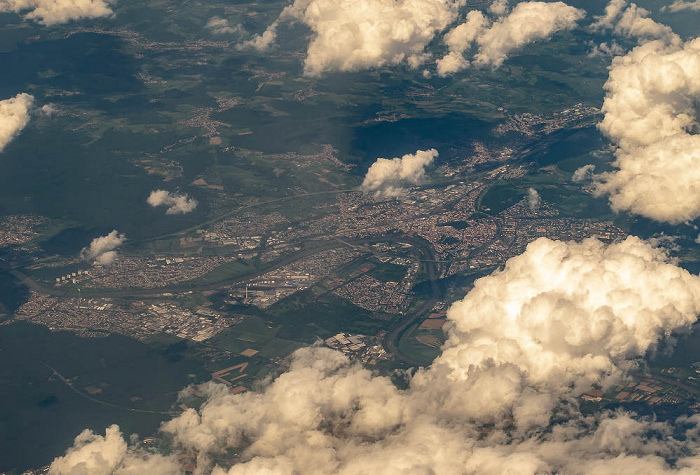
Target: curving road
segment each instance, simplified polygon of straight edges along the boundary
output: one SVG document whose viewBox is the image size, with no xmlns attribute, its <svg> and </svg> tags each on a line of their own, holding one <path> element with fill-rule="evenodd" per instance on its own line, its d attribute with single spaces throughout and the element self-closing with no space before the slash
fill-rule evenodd
<svg viewBox="0 0 700 475">
<path fill-rule="evenodd" d="M 134 412 L 162 415 L 166 415 L 171 416 L 179 414 L 174 412 L 168 412 L 148 410 L 127 407 L 97 399 L 84 393 L 78 389 L 66 378 L 55 369 L 46 363 L 44 364 L 48 369 L 73 391 L 82 397 L 96 403 L 110 407 L 122 409 Z"/>
</svg>

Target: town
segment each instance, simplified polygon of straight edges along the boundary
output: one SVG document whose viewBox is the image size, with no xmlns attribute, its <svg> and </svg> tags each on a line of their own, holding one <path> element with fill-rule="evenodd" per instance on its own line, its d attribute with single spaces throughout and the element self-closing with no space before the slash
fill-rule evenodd
<svg viewBox="0 0 700 475">
<path fill-rule="evenodd" d="M 137 298 L 137 294 L 170 301 L 169 295 L 216 289 L 227 292 L 229 303 L 266 309 L 300 291 L 321 285 L 336 296 L 386 319 L 405 314 L 417 296 L 412 288 L 425 278 L 425 263 L 436 262 L 440 278 L 483 271 L 503 265 L 507 259 L 521 253 L 529 242 L 542 236 L 564 240 L 578 240 L 594 236 L 607 242 L 623 238 L 626 234 L 610 221 L 563 216 L 553 203 L 542 201 L 533 207 L 525 195 L 497 213 L 480 203 L 490 188 L 502 181 L 524 175 L 526 168 L 508 163 L 501 165 L 473 180 L 454 178 L 455 172 L 443 168 L 435 171 L 448 174 L 446 182 L 407 189 L 403 196 L 388 198 L 372 196 L 353 190 L 339 190 L 333 199 L 316 205 L 309 219 L 289 219 L 282 204 L 259 213 L 252 208 L 191 230 L 171 241 L 170 250 L 120 254 L 110 265 L 53 256 L 25 268 L 36 284 L 28 301 L 18 310 L 17 317 L 59 329 L 115 332 L 138 338 L 167 329 L 172 334 L 194 341 L 202 341 L 232 324 L 231 320 L 169 307 L 166 316 Z M 41 217 L 11 218 L 1 224 L 6 242 L 23 242 L 31 239 L 31 230 L 43 221 Z M 475 165 L 484 153 L 501 161 L 503 151 L 495 153 L 477 148 L 477 153 L 464 162 Z M 378 278 L 376 267 L 391 266 L 396 274 L 388 278 Z M 129 303 L 104 307 L 116 296 Z M 333 149 L 327 149 L 325 157 L 333 157 Z"/>
<path fill-rule="evenodd" d="M 11 216 L 0 221 L 0 247 L 8 260 L 22 254 L 31 262 L 13 270 L 16 276 L 31 284 L 27 300 L 15 313 L 15 318 L 45 325 L 53 330 L 70 330 L 82 336 L 100 337 L 113 332 L 141 340 L 163 333 L 195 343 L 206 343 L 249 319 L 244 310 L 275 311 L 297 295 L 327 295 L 367 313 L 384 332 L 403 321 L 427 322 L 418 342 L 432 348 L 440 348 L 440 327 L 424 313 L 423 306 L 434 307 L 437 298 L 416 290 L 420 283 L 488 273 L 522 252 L 528 243 L 540 237 L 565 240 L 578 240 L 593 237 L 610 242 L 624 238 L 626 233 L 611 221 L 564 214 L 557 203 L 538 198 L 534 204 L 525 189 L 511 193 L 510 202 L 495 211 L 483 202 L 493 188 L 520 179 L 533 171 L 533 163 L 518 160 L 529 152 L 528 142 L 564 127 L 586 126 L 594 121 L 598 111 L 580 104 L 549 116 L 520 114 L 503 123 L 497 133 L 519 132 L 523 138 L 509 141 L 498 147 L 474 141 L 472 153 L 460 160 L 442 163 L 431 172 L 431 182 L 404 190 L 399 196 L 375 196 L 327 179 L 333 170 L 347 172 L 355 166 L 343 163 L 332 145 L 322 145 L 316 154 L 285 153 L 273 155 L 238 149 L 239 156 L 275 161 L 298 170 L 323 169 L 315 175 L 324 186 L 323 197 L 304 203 L 316 193 L 290 188 L 290 196 L 274 200 L 250 199 L 241 206 L 215 216 L 205 223 L 143 245 L 134 242 L 128 250 L 118 250 L 115 259 L 108 264 L 75 256 L 47 255 L 33 241 L 48 220 L 40 216 Z M 168 158 L 171 151 L 192 142 L 196 136 L 168 145 L 155 155 L 142 157 L 134 164 L 162 176 L 165 181 L 180 175 L 180 165 Z M 212 108 L 193 111 L 181 126 L 197 129 L 213 145 L 221 144 L 218 128 L 224 124 L 210 122 Z M 370 362 L 392 357 L 397 350 L 384 346 L 384 353 L 347 351 L 348 356 Z M 221 196 L 222 204 L 231 199 L 219 184 L 211 184 L 202 176 L 191 184 Z M 443 307 L 468 292 L 468 285 L 448 287 Z M 221 96 L 216 99 L 219 112 L 239 106 L 241 99 Z M 347 350 L 342 341 L 321 333 L 328 346 Z M 382 346 L 373 330 L 372 342 L 363 340 L 364 348 Z M 542 166 L 536 172 L 545 177 L 557 170 Z M 583 194 L 593 191 L 581 185 Z"/>
</svg>

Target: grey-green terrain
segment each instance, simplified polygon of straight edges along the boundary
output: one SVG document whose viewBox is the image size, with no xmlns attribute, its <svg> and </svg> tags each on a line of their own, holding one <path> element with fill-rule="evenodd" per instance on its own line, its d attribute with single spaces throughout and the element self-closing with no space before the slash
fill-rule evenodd
<svg viewBox="0 0 700 475">
<path fill-rule="evenodd" d="M 240 394 L 287 369 L 293 351 L 316 344 L 334 348 L 382 376 L 430 365 L 447 339 L 446 310 L 473 288 L 474 281 L 497 270 L 539 237 L 568 241 L 596 237 L 606 243 L 618 242 L 631 234 L 660 241 L 681 266 L 697 274 L 700 262 L 696 223 L 662 224 L 623 212 L 615 213 L 590 182 L 572 182 L 573 173 L 585 165 L 595 165 L 596 174 L 612 170 L 613 149 L 598 128 L 611 58 L 589 54 L 593 45 L 610 40 L 610 33 L 572 29 L 522 48 L 497 68 L 473 69 L 444 78 L 401 65 L 308 77 L 302 72 L 309 31 L 302 23 L 280 26 L 276 47 L 264 53 L 236 48 L 275 21 L 287 2 L 118 1 L 113 16 L 47 27 L 9 12 L 0 13 L 0 100 L 31 93 L 37 110 L 28 124 L 0 154 L 0 472 L 19 473 L 51 464 L 84 428 L 100 432 L 115 422 L 127 436 L 136 432 L 151 449 L 163 445 L 159 424 L 205 401 L 200 386 L 213 380 Z M 583 401 L 586 411 L 627 407 L 662 418 L 691 413 L 700 396 L 700 380 L 693 377 L 699 360 L 695 333 L 681 340 L 677 352 L 648 358 L 648 370 L 671 403 L 658 405 L 633 400 Z M 439 151 L 424 180 L 395 197 L 374 196 L 359 189 L 368 170 L 378 157 L 391 158 L 431 149 Z M 686 39 L 697 34 L 697 17 L 659 11 L 666 1 L 639 2 Z M 188 198 L 186 213 L 147 203 L 154 189 Z M 90 255 L 91 241 L 113 232 L 118 244 Z M 216 16 L 240 27 L 219 35 L 204 25 Z M 599 0 L 568 2 L 599 15 L 607 3 Z M 446 48 L 437 39 L 427 46 L 438 57 Z M 626 49 L 637 44 L 632 38 L 617 38 Z M 537 190 L 537 206 L 529 201 L 530 190 Z M 484 11 L 490 2 L 468 2 Z"/>
</svg>

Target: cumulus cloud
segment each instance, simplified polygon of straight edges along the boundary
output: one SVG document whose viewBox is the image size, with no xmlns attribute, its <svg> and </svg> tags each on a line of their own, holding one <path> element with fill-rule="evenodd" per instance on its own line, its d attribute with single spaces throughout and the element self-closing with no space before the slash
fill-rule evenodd
<svg viewBox="0 0 700 475">
<path fill-rule="evenodd" d="M 157 475 L 171 475 L 183 472 L 173 457 L 166 457 L 156 454 L 139 453 L 138 451 L 128 448 L 127 444 L 117 426 L 113 425 L 106 429 L 104 436 L 100 436 L 89 430 L 84 431 L 76 437 L 73 447 L 69 449 L 65 456 L 55 459 L 48 470 L 50 475 L 78 475 L 82 474 L 107 475 L 136 475 L 146 473 Z"/>
<path fill-rule="evenodd" d="M 488 19 L 479 11 L 472 11 L 467 14 L 466 21 L 455 27 L 446 34 L 443 41 L 448 47 L 449 53 L 442 58 L 437 60 L 437 74 L 442 77 L 453 74 L 467 68 L 470 63 L 465 57 L 464 54 L 488 27 L 489 23 Z"/>
<path fill-rule="evenodd" d="M 587 57 L 595 58 L 606 57 L 611 58 L 615 56 L 619 56 L 624 54 L 628 51 L 621 46 L 614 40 L 609 43 L 602 43 L 598 45 L 594 45 Z"/>
<path fill-rule="evenodd" d="M 293 4 L 287 7 L 265 32 L 241 44 L 238 48 L 265 51 L 275 43 L 279 24 L 296 20 L 309 27 L 312 33 L 305 60 L 304 73 L 310 77 L 334 71 L 355 71 L 402 64 L 416 68 L 431 58 L 425 47 L 457 20 L 460 7 L 464 6 L 463 0 L 308 0 L 295 0 Z M 489 20 L 479 11 L 470 11 L 465 23 L 459 25 L 445 35 L 444 41 L 450 52 L 438 61 L 438 73 L 444 76 L 466 68 L 470 64 L 462 55 L 476 41 L 478 48 L 474 63 L 477 67 L 498 67 L 510 53 L 526 44 L 548 38 L 556 32 L 572 28 L 585 15 L 584 11 L 569 6 L 561 2 L 522 2 L 515 6 L 508 16 L 508 0 L 498 0 L 490 5 L 489 12 L 499 17 L 494 21 Z"/>
<path fill-rule="evenodd" d="M 700 11 L 700 0 L 691 1 L 681 0 L 675 0 L 669 5 L 664 7 L 663 10 L 675 12 L 687 10 L 694 11 Z"/>
<path fill-rule="evenodd" d="M 102 265 L 110 265 L 117 256 L 116 248 L 122 245 L 126 239 L 124 235 L 117 232 L 117 230 L 114 230 L 107 235 L 93 239 L 89 247 L 86 247 L 81 250 L 81 258 L 85 260 L 93 260 Z"/>
<path fill-rule="evenodd" d="M 627 50 L 621 46 L 614 40 L 609 43 L 602 43 L 598 45 L 593 45 L 592 49 L 587 55 L 592 58 L 597 57 L 606 57 L 610 58 L 621 55 L 625 54 Z"/>
<path fill-rule="evenodd" d="M 579 183 L 592 180 L 594 176 L 595 165 L 589 164 L 581 167 L 574 171 L 572 178 L 572 182 Z"/>
<path fill-rule="evenodd" d="M 627 211 L 659 221 L 677 223 L 700 217 L 700 141 L 697 105 L 700 98 L 700 38 L 684 43 L 653 41 L 637 47 L 625 56 L 614 58 L 605 88 L 607 92 L 602 109 L 604 117 L 598 128 L 617 145 L 615 165 L 617 170 L 599 175 L 600 182 L 597 188 L 599 194 L 608 194 L 613 210 Z"/>
<path fill-rule="evenodd" d="M 407 154 L 400 158 L 396 157 L 392 159 L 378 158 L 374 164 L 370 167 L 361 186 L 362 191 L 380 196 L 398 196 L 404 193 L 404 187 L 424 183 L 426 179 L 425 169 L 432 164 L 434 160 L 439 154 L 434 148 L 426 151 L 419 150 L 414 154 Z"/>
<path fill-rule="evenodd" d="M 0 101 L 0 153 L 26 126 L 30 120 L 31 109 L 34 101 L 34 96 L 22 92 L 13 98 Z"/>
<path fill-rule="evenodd" d="M 509 53 L 527 44 L 550 37 L 557 32 L 574 28 L 577 22 L 585 16 L 585 12 L 560 2 L 547 3 L 543 2 L 524 2 L 519 4 L 506 16 L 499 19 L 477 39 L 478 51 L 473 62 L 477 66 L 488 66 L 497 67 L 501 65 Z"/>
<path fill-rule="evenodd" d="M 65 23 L 75 20 L 84 19 L 89 19 L 112 16 L 113 12 L 110 7 L 110 2 L 103 0 L 0 0 L 0 11 L 19 13 L 26 12 L 24 18 L 36 21 L 47 26 Z"/>
<path fill-rule="evenodd" d="M 489 7 L 489 11 L 497 15 L 503 15 L 507 12 L 508 8 L 508 0 L 495 0 Z"/>
<path fill-rule="evenodd" d="M 269 26 L 263 34 L 254 36 L 253 38 L 237 45 L 237 50 L 246 50 L 251 49 L 260 52 L 264 52 L 270 49 L 275 44 L 277 37 L 277 29 L 280 22 L 276 21 L 271 25 Z"/>
<path fill-rule="evenodd" d="M 259 50 L 269 48 L 275 41 L 278 23 L 289 21 L 299 21 L 308 26 L 312 32 L 304 65 L 304 73 L 310 77 L 333 71 L 355 71 L 392 65 L 405 64 L 415 68 L 426 60 L 425 47 L 437 34 L 449 26 L 457 17 L 459 7 L 463 4 L 462 0 L 295 0 L 263 34 L 244 44 Z"/>
<path fill-rule="evenodd" d="M 47 104 L 43 106 L 38 110 L 43 114 L 43 115 L 47 117 L 51 117 L 52 116 L 58 112 L 58 109 L 52 104 Z"/>
<path fill-rule="evenodd" d="M 213 16 L 204 27 L 208 29 L 213 33 L 218 35 L 238 33 L 241 31 L 240 25 L 231 26 L 227 19 L 216 16 Z"/>
<path fill-rule="evenodd" d="M 186 194 L 182 195 L 171 193 L 165 190 L 153 190 L 147 199 L 147 203 L 153 207 L 163 206 L 167 207 L 166 214 L 170 215 L 185 214 L 193 211 L 197 206 L 198 202 L 194 198 L 189 198 Z"/>
<path fill-rule="evenodd" d="M 682 237 L 673 235 L 668 235 L 663 232 L 657 233 L 648 239 L 649 243 L 656 247 L 662 247 L 670 252 L 678 252 L 681 250 L 681 246 L 678 244 L 678 240 Z"/>
<path fill-rule="evenodd" d="M 189 409 L 165 424 L 161 429 L 172 437 L 176 449 L 198 454 L 199 473 L 234 474 L 275 473 L 448 473 L 500 474 L 505 473 L 664 473 L 674 471 L 690 473 L 700 468 L 699 415 L 679 420 L 679 426 L 688 428 L 677 440 L 670 425 L 637 418 L 627 413 L 606 413 L 586 417 L 578 413 L 573 399 L 597 384 L 608 387 L 667 334 L 690 329 L 700 311 L 700 279 L 670 262 L 666 252 L 634 237 L 608 246 L 592 238 L 577 244 L 540 239 L 530 244 L 522 255 L 508 260 L 504 269 L 477 281 L 466 297 L 448 310 L 447 341 L 433 366 L 417 371 L 406 390 L 397 389 L 388 377 L 376 376 L 338 352 L 322 348 L 305 348 L 293 354 L 289 370 L 257 391 L 232 396 L 226 387 L 208 385 L 208 400 L 199 410 Z M 212 466 L 212 459 L 235 448 L 240 455 L 237 463 L 229 470 Z M 126 466 L 133 450 L 116 442 L 109 444 L 120 457 L 108 459 L 110 466 Z M 68 454 L 107 440 L 88 433 Z M 566 417 L 552 421 L 553 410 Z"/>
<path fill-rule="evenodd" d="M 473 11 L 469 13 L 465 22 L 459 25 L 445 35 L 444 42 L 448 47 L 449 53 L 437 61 L 438 76 L 448 76 L 466 68 L 471 64 L 476 67 L 498 67 L 505 61 L 509 54 L 527 44 L 550 38 L 556 32 L 573 29 L 579 21 L 585 16 L 585 12 L 560 2 L 524 2 L 517 4 L 507 15 L 507 2 L 495 2 L 489 10 L 500 16 L 493 23 L 479 11 Z M 464 52 L 471 49 L 476 44 L 476 53 L 471 63 L 464 57 Z"/>
<path fill-rule="evenodd" d="M 591 25 L 591 29 L 598 30 L 612 29 L 617 21 L 624 11 L 628 4 L 628 0 L 611 0 L 606 7 L 604 15 L 595 17 L 596 21 Z"/>
<path fill-rule="evenodd" d="M 643 41 L 662 39 L 669 42 L 680 42 L 680 38 L 674 33 L 670 27 L 657 22 L 649 18 L 650 12 L 634 3 L 629 4 L 627 0 L 611 0 L 607 7 L 603 16 L 596 17 L 596 21 L 590 27 L 595 30 L 611 30 L 619 35 L 633 38 L 637 38 Z"/>
<path fill-rule="evenodd" d="M 527 198 L 528 202 L 528 206 L 531 211 L 536 211 L 541 205 L 541 199 L 539 193 L 533 188 L 529 188 Z"/>
<path fill-rule="evenodd" d="M 690 328 L 700 310 L 700 278 L 667 262 L 666 253 L 632 236 L 621 243 L 606 246 L 593 238 L 577 244 L 540 239 L 530 244 L 525 253 L 508 261 L 503 271 L 478 281 L 465 299 L 453 305 L 447 314 L 453 325 L 442 355 L 413 385 L 423 383 L 426 388 L 443 372 L 449 379 L 461 376 L 467 382 L 461 389 L 450 393 L 451 403 L 443 402 L 447 410 L 452 403 L 486 419 L 511 410 L 518 426 L 545 423 L 555 398 L 579 394 L 630 364 L 630 359 L 643 354 L 671 331 Z M 479 391 L 493 383 L 498 395 Z M 667 292 L 664 286 L 679 286 Z"/>
</svg>

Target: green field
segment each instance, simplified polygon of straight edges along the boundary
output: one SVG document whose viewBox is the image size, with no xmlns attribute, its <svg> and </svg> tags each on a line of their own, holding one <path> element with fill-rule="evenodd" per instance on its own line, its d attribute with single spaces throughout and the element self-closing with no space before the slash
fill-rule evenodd
<svg viewBox="0 0 700 475">
<path fill-rule="evenodd" d="M 255 316 L 249 316 L 242 322 L 227 330 L 207 341 L 207 345 L 226 350 L 238 353 L 250 348 L 259 351 L 259 356 L 264 357 L 285 357 L 295 350 L 302 346 L 300 343 L 277 337 L 281 327 L 268 325 L 262 318 Z"/>
<path fill-rule="evenodd" d="M 429 346 L 417 340 L 416 337 L 421 336 L 427 336 L 434 337 L 443 344 L 445 340 L 444 333 L 440 330 L 422 330 L 418 328 L 421 324 L 415 324 L 406 330 L 399 340 L 398 347 L 401 353 L 415 361 L 419 362 L 424 365 L 430 365 L 435 358 L 441 354 L 440 349 Z"/>
<path fill-rule="evenodd" d="M 345 300 L 316 288 L 321 295 L 316 297 L 313 289 L 299 292 L 279 302 L 268 310 L 271 317 L 282 326 L 278 337 L 304 342 L 311 343 L 318 338 L 324 339 L 339 332 L 359 333 L 369 335 L 373 335 L 386 327 L 387 321 L 375 319 L 373 313 L 356 306 Z"/>
<path fill-rule="evenodd" d="M 383 263 L 377 261 L 374 267 L 367 272 L 367 274 L 372 276 L 383 282 L 401 282 L 404 277 L 405 277 L 407 270 L 406 266 L 394 264 L 389 262 Z"/>
</svg>

